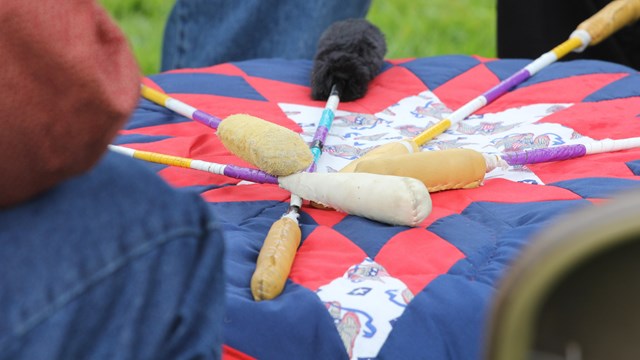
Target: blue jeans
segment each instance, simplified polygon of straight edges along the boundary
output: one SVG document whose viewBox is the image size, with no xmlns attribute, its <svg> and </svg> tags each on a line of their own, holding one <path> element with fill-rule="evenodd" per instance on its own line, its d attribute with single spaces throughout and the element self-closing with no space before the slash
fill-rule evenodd
<svg viewBox="0 0 640 360">
<path fill-rule="evenodd" d="M 137 161 L 115 154 L 107 154 L 92 171 L 63 183 L 32 201 L 0 211 L 0 359 L 216 359 L 221 357 L 222 327 L 224 304 L 223 252 L 224 248 L 222 235 L 205 202 L 196 194 L 172 188 Z"/>
<path fill-rule="evenodd" d="M 201 67 L 227 62 L 258 58 L 312 59 L 315 53 L 318 40 L 323 31 L 334 22 L 349 18 L 364 18 L 372 0 L 279 0 L 275 1 L 253 0 L 177 0 L 166 24 L 162 54 L 162 70 Z"/>
</svg>

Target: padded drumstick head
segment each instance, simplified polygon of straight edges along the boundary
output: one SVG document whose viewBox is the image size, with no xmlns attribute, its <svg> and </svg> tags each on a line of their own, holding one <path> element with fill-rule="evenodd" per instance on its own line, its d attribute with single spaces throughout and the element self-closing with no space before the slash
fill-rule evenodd
<svg viewBox="0 0 640 360">
<path fill-rule="evenodd" d="M 451 189 L 472 188 L 480 186 L 485 176 L 487 168 L 484 156 L 475 150 L 467 149 L 449 149 L 445 150 L 417 152 L 408 154 L 367 159 L 358 163 L 354 171 L 359 172 L 387 175 L 404 176 L 419 180 L 424 183 L 430 193 Z"/>
<path fill-rule="evenodd" d="M 418 180 L 406 177 L 365 173 L 316 173 L 302 172 L 278 179 L 280 187 L 285 189 L 303 198 L 346 213 L 393 225 L 418 226 L 431 212 L 431 198 L 425 185 Z"/>
<path fill-rule="evenodd" d="M 321 100 L 328 98 L 332 86 L 336 84 L 340 92 L 341 101 L 348 101 L 355 100 L 364 96 L 368 88 L 368 84 L 380 71 L 384 63 L 384 56 L 387 50 L 384 36 L 378 28 L 364 19 L 349 19 L 334 23 L 323 33 L 319 40 L 311 75 L 312 99 Z"/>
<path fill-rule="evenodd" d="M 297 133 L 282 126 L 245 114 L 236 114 L 228 117 L 221 122 L 217 130 L 217 134 L 223 145 L 231 152 L 242 159 L 257 167 L 263 171 L 276 176 L 287 176 L 306 169 L 313 162 L 313 156 L 307 145 Z"/>
</svg>

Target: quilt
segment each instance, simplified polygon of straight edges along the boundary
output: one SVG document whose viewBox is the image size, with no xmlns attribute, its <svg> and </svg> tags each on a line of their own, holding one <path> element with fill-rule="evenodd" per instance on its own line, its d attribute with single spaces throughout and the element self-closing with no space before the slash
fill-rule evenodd
<svg viewBox="0 0 640 360">
<path fill-rule="evenodd" d="M 254 302 L 249 286 L 259 251 L 270 226 L 288 210 L 290 193 L 274 185 L 253 183 L 189 169 L 146 163 L 172 186 L 202 194 L 225 231 L 226 310 L 223 355 L 225 359 L 481 359 L 490 305 L 500 280 L 532 237 L 564 214 L 588 206 L 595 206 L 622 191 L 640 187 L 640 148 L 559 161 L 499 168 L 488 173 L 480 187 L 431 193 L 432 213 L 417 227 L 393 226 L 340 212 L 303 205 L 300 214 L 302 240 L 283 293 L 273 300 Z M 572 60 L 551 65 L 426 144 L 423 152 L 462 147 L 495 154 L 606 139 L 619 139 L 640 136 L 640 73 L 628 67 L 594 60 Z M 418 134 L 529 63 L 527 59 L 495 59 L 461 54 L 420 58 L 386 60 L 381 73 L 371 82 L 365 98 L 340 104 L 316 171 L 333 172 L 376 146 Z M 244 112 L 291 129 L 310 141 L 325 104 L 310 99 L 311 60 L 259 59 L 195 69 L 184 69 L 148 76 L 144 83 L 190 105 L 221 118 Z M 227 164 L 250 166 L 226 150 L 211 129 L 143 99 L 114 143 L 131 148 Z"/>
</svg>

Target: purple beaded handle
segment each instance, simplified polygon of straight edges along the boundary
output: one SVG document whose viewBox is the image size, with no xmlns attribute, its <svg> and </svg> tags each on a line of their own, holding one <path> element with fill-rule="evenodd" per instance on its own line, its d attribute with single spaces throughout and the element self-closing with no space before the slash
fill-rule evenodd
<svg viewBox="0 0 640 360">
<path fill-rule="evenodd" d="M 605 139 L 581 144 L 563 145 L 549 148 L 528 150 L 513 152 L 509 152 L 499 156 L 510 165 L 522 165 L 564 160 L 580 157 L 585 155 L 617 151 L 640 147 L 640 136 L 635 138 L 617 139 Z"/>
<path fill-rule="evenodd" d="M 278 180 L 277 177 L 256 169 L 249 168 L 232 165 L 225 165 L 223 172 L 225 176 L 228 176 L 233 178 L 240 179 L 257 183 L 261 183 L 278 184 Z"/>
<path fill-rule="evenodd" d="M 581 144 L 576 144 L 574 145 L 566 145 L 548 148 L 528 150 L 522 151 L 505 153 L 501 155 L 502 159 L 506 161 L 510 165 L 522 165 L 539 163 L 544 162 L 556 161 L 569 159 L 584 156 L 586 153 L 586 147 Z"/>
</svg>

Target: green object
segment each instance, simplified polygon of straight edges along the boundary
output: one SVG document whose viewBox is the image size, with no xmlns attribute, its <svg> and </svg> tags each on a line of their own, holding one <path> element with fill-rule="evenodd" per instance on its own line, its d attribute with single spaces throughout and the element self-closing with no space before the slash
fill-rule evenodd
<svg viewBox="0 0 640 360">
<path fill-rule="evenodd" d="M 558 220 L 548 229 L 535 238 L 516 261 L 499 286 L 487 334 L 486 358 L 494 360 L 542 359 L 640 359 L 638 308 L 640 301 L 640 220 L 640 192 L 632 192 L 603 204 L 570 214 Z"/>
</svg>

